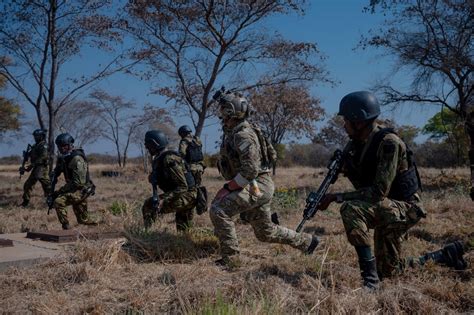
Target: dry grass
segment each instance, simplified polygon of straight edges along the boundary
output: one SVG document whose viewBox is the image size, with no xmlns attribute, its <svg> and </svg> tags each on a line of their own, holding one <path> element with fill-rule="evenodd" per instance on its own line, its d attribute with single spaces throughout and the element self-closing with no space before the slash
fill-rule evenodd
<svg viewBox="0 0 474 315">
<path fill-rule="evenodd" d="M 321 234 L 323 241 L 313 256 L 308 257 L 287 246 L 261 243 L 256 240 L 250 226 L 238 224 L 237 228 L 244 260 L 242 266 L 230 272 L 222 270 L 212 263 L 217 257 L 217 239 L 212 235 L 211 224 L 207 214 L 196 217 L 196 227 L 188 233 L 180 234 L 175 232 L 173 215 L 164 215 L 149 232 L 142 230 L 140 208 L 143 201 L 152 192 L 146 181 L 146 176 L 132 167 L 122 177 L 114 178 L 99 177 L 99 172 L 106 166 L 92 166 L 93 178 L 98 188 L 97 195 L 91 198 L 89 203 L 92 214 L 102 221 L 98 228 L 106 230 L 121 229 L 126 231 L 126 239 L 107 241 L 82 241 L 75 244 L 64 256 L 30 268 L 8 270 L 0 274 L 0 309 L 6 313 L 37 313 L 42 314 L 73 313 L 169 313 L 212 314 L 363 313 L 474 313 L 474 283 L 471 266 L 467 271 L 457 272 L 430 264 L 426 268 L 409 270 L 401 277 L 384 281 L 382 289 L 374 294 L 361 289 L 355 253 L 347 241 L 337 208 L 333 205 L 329 211 L 317 214 L 313 220 L 307 223 L 306 230 Z M 445 243 L 458 238 L 472 239 L 474 235 L 473 203 L 468 199 L 467 190 L 468 169 L 442 170 L 422 169 L 426 190 L 423 197 L 430 215 L 411 231 L 406 246 L 407 255 L 415 255 L 438 248 Z M 16 168 L 0 166 L 0 232 L 5 233 L 41 229 L 56 229 L 60 227 L 55 215 L 48 215 L 38 186 L 30 209 L 19 208 L 22 184 L 17 177 Z M 273 205 L 283 225 L 295 227 L 300 219 L 305 196 L 309 189 L 320 183 L 324 175 L 324 169 L 293 168 L 280 170 L 275 180 L 278 192 Z M 223 183 L 215 169 L 207 169 L 205 181 L 212 196 Z M 335 185 L 334 190 L 349 188 L 346 180 L 342 179 Z M 472 267 L 474 258 L 471 252 L 466 256 Z M 70 210 L 70 222 L 76 223 Z"/>
</svg>

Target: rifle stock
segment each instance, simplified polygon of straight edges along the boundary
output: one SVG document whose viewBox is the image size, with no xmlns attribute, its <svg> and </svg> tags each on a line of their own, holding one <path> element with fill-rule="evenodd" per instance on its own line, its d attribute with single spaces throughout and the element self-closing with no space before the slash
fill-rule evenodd
<svg viewBox="0 0 474 315">
<path fill-rule="evenodd" d="M 296 229 L 297 233 L 301 231 L 306 221 L 314 216 L 318 210 L 317 208 L 322 199 L 325 195 L 330 186 L 336 181 L 341 168 L 343 163 L 343 154 L 341 150 L 336 150 L 333 155 L 328 166 L 328 172 L 326 176 L 317 191 L 318 192 L 310 192 L 307 198 L 302 220 Z"/>
</svg>

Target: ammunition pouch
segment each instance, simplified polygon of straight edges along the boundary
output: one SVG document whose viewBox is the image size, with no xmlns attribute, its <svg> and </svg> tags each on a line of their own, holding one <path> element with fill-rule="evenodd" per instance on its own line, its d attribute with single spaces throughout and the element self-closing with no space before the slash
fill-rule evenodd
<svg viewBox="0 0 474 315">
<path fill-rule="evenodd" d="M 412 166 L 406 171 L 397 175 L 392 184 L 392 186 L 388 197 L 392 199 L 403 201 L 407 201 L 420 189 L 419 181 L 416 170 L 416 166 Z"/>
</svg>

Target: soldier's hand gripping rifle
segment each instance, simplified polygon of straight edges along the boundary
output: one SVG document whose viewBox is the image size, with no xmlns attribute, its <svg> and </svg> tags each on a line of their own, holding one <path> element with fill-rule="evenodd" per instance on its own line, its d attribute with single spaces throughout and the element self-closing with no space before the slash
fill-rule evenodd
<svg viewBox="0 0 474 315">
<path fill-rule="evenodd" d="M 54 170 L 50 175 L 50 182 L 51 184 L 50 189 L 50 193 L 47 197 L 47 199 L 46 201 L 48 206 L 48 210 L 47 214 L 49 215 L 50 214 L 50 210 L 53 208 L 54 202 L 57 196 L 56 197 L 55 191 L 55 187 L 57 183 L 58 179 L 58 176 Z"/>
<path fill-rule="evenodd" d="M 30 144 L 28 144 L 26 150 L 23 151 L 22 156 L 23 158 L 22 163 L 19 169 L 20 178 L 20 180 L 23 174 L 24 176 L 25 170 L 26 172 L 25 165 L 28 160 L 29 159 L 32 147 Z"/>
<path fill-rule="evenodd" d="M 331 184 L 332 184 L 336 181 L 342 165 L 343 163 L 343 154 L 341 150 L 336 150 L 333 155 L 328 166 L 328 172 L 317 192 L 310 192 L 306 200 L 306 205 L 303 214 L 303 218 L 302 220 L 296 229 L 297 232 L 300 232 L 305 222 L 314 216 L 318 210 L 317 207 L 326 193 Z"/>
</svg>

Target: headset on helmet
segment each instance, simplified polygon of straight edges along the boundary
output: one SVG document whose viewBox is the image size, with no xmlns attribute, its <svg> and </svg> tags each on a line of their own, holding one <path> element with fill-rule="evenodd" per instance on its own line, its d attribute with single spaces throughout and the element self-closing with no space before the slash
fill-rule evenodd
<svg viewBox="0 0 474 315">
<path fill-rule="evenodd" d="M 226 91 L 223 86 L 221 89 L 214 94 L 213 99 L 219 103 L 219 118 L 233 118 L 242 119 L 248 117 L 250 113 L 250 105 L 247 99 L 241 94 L 236 92 Z"/>
</svg>

